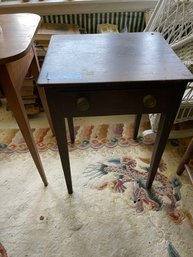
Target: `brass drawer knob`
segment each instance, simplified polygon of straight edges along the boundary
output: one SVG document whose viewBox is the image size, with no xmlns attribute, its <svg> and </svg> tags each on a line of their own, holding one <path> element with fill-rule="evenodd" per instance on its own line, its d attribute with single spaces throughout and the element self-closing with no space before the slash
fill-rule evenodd
<svg viewBox="0 0 193 257">
<path fill-rule="evenodd" d="M 152 95 L 146 95 L 143 99 L 144 106 L 147 108 L 154 108 L 156 106 L 157 102 L 156 98 Z"/>
<path fill-rule="evenodd" d="M 90 106 L 87 98 L 83 97 L 81 97 L 77 99 L 77 107 L 79 111 L 85 111 L 89 110 Z"/>
</svg>

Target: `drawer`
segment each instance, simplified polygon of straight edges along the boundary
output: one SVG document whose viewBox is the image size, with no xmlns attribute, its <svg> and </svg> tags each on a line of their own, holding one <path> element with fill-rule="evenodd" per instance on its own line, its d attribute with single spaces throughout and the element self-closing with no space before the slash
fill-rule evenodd
<svg viewBox="0 0 193 257">
<path fill-rule="evenodd" d="M 75 91 L 55 90 L 50 88 L 49 91 L 52 98 L 56 98 L 54 103 L 59 105 L 58 107 L 64 114 L 64 116 L 71 116 L 75 117 L 82 116 L 112 115 L 126 114 L 149 113 L 156 113 L 163 112 L 163 113 L 167 111 L 171 103 L 170 99 L 171 99 L 172 94 L 171 90 L 155 89 L 142 89 L 138 90 L 133 88 L 128 90 L 94 90 Z"/>
</svg>

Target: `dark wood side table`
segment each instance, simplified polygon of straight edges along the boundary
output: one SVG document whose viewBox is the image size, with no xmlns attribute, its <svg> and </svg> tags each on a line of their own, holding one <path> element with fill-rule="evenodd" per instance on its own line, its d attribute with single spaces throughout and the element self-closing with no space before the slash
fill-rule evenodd
<svg viewBox="0 0 193 257">
<path fill-rule="evenodd" d="M 137 135 L 141 114 L 154 113 L 161 113 L 161 117 L 157 136 L 153 150 L 147 183 L 147 188 L 151 187 L 162 155 L 166 144 L 169 133 L 186 87 L 187 82 L 193 80 L 193 76 L 182 63 L 159 33 L 142 33 L 108 34 L 76 35 L 54 36 L 52 38 L 40 74 L 38 81 L 39 87 L 44 87 L 52 119 L 64 173 L 69 194 L 73 192 L 72 185 L 66 134 L 64 118 L 67 118 L 72 141 L 74 140 L 73 125 L 73 117 L 86 116 L 114 115 L 127 114 L 136 114 L 136 128 L 134 134 L 134 138 Z"/>
<path fill-rule="evenodd" d="M 25 140 L 34 161 L 45 186 L 48 184 L 36 146 L 33 137 L 30 126 L 22 100 L 20 91 L 26 74 L 29 68 L 30 68 L 35 79 L 37 81 L 40 69 L 35 50 L 33 44 L 33 40 L 37 29 L 40 23 L 40 16 L 35 14 L 25 13 L 21 14 L 12 14 L 0 15 L 0 25 L 2 29 L 0 33 L 0 88 L 7 100 Z M 47 105 L 44 89 L 40 87 L 39 92 L 44 108 L 48 115 L 51 126 L 51 121 Z"/>
</svg>

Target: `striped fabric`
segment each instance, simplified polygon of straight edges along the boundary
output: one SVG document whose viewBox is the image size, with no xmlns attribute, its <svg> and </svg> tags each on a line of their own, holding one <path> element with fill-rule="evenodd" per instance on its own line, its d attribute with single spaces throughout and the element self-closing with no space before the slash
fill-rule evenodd
<svg viewBox="0 0 193 257">
<path fill-rule="evenodd" d="M 43 16 L 43 22 L 46 23 L 53 23 L 72 24 L 76 24 L 87 33 L 97 33 L 97 24 L 101 24 L 105 23 L 116 24 L 118 27 L 119 32 L 120 32 L 127 27 L 128 32 L 139 32 L 144 30 L 145 24 L 144 13 L 142 12 L 110 12 L 106 13 L 96 13 L 80 14 L 76 14 L 54 15 L 49 15 Z"/>
</svg>

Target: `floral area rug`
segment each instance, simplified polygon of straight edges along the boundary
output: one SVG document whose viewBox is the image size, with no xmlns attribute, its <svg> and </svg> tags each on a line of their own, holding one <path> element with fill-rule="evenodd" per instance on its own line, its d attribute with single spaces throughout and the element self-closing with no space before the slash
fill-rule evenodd
<svg viewBox="0 0 193 257">
<path fill-rule="evenodd" d="M 131 145 L 139 144 L 132 140 L 133 123 L 124 124 L 121 123 L 117 124 L 104 124 L 96 125 L 80 126 L 76 126 L 74 130 L 76 139 L 74 145 L 70 144 L 69 134 L 67 132 L 69 144 L 69 151 L 72 151 L 78 149 L 84 150 L 90 147 L 94 149 L 98 149 L 104 147 L 112 148 L 118 145 L 124 147 Z M 8 153 L 17 152 L 28 152 L 28 148 L 19 129 L 0 129 L 0 152 Z M 57 145 L 55 137 L 53 137 L 51 130 L 48 128 L 40 128 L 38 129 L 32 129 L 36 144 L 39 151 L 45 151 L 49 149 L 54 151 L 57 150 Z"/>
<path fill-rule="evenodd" d="M 179 145 L 175 146 L 169 140 L 167 145 L 151 190 L 146 190 L 146 183 L 153 145 L 145 145 L 140 137 L 136 143 L 131 138 L 133 124 L 123 124 L 118 124 L 75 127 L 76 139 L 75 147 L 69 144 L 72 179 L 74 191 L 72 197 L 67 194 L 56 142 L 48 128 L 32 130 L 49 183 L 48 187 L 44 188 L 24 141 L 18 129 L 0 129 L 0 164 L 1 168 L 0 175 L 0 200 L 1 204 L 0 225 L 0 241 L 9 256 L 60 257 L 66 256 L 71 257 L 96 257 L 100 256 L 113 257 L 152 257 L 157 256 L 170 257 L 175 256 L 188 257 L 192 255 L 193 249 L 192 245 L 193 225 L 193 206 L 192 202 L 193 188 L 185 172 L 180 178 L 175 173 L 181 154 L 179 150 Z"/>
</svg>

